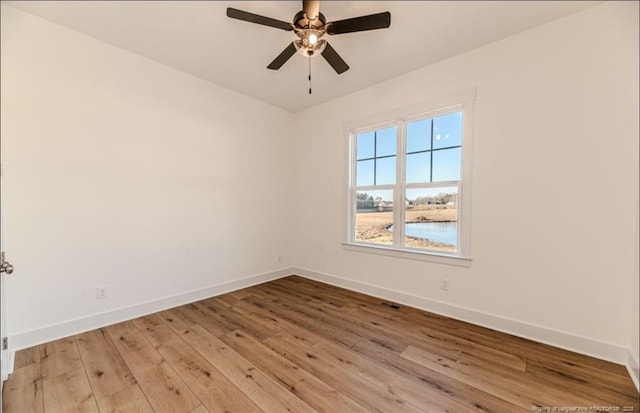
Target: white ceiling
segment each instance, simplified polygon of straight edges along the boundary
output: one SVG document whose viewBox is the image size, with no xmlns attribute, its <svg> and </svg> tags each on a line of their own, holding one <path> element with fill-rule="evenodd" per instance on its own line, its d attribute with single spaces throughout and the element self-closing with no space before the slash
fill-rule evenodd
<svg viewBox="0 0 640 413">
<path fill-rule="evenodd" d="M 327 39 L 350 66 L 350 70 L 338 76 L 322 57 L 312 58 L 313 94 L 308 95 L 308 59 L 296 54 L 277 72 L 265 68 L 295 37 L 294 33 L 226 18 L 226 7 L 232 7 L 289 22 L 301 8 L 300 1 L 2 1 L 4 3 L 122 48 L 252 97 L 294 112 L 319 104 L 533 27 L 579 11 L 599 3 L 590 1 L 322 1 L 320 7 L 329 22 L 384 11 L 391 11 L 391 25 L 388 29 L 332 36 Z"/>
</svg>

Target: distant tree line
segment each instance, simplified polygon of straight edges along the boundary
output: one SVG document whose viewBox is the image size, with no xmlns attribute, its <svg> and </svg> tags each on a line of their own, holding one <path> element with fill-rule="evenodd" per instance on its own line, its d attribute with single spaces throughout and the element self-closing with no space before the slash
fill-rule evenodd
<svg viewBox="0 0 640 413">
<path fill-rule="evenodd" d="M 420 196 L 413 200 L 404 199 L 408 205 L 446 205 L 452 202 L 457 203 L 457 193 L 445 193 L 443 192 L 433 196 Z M 371 209 L 378 208 L 385 204 L 381 197 L 374 197 L 365 192 L 357 192 L 356 197 L 357 209 Z"/>
<path fill-rule="evenodd" d="M 373 196 L 366 193 L 357 193 L 356 195 L 357 209 L 368 209 L 379 208 L 380 206 L 384 206 L 384 202 L 381 197 L 374 198 Z"/>
<path fill-rule="evenodd" d="M 409 202 L 410 205 L 434 205 L 432 204 L 441 205 L 445 205 L 451 202 L 457 201 L 457 193 L 446 193 L 442 192 L 434 196 L 422 196 L 418 197 L 414 200 Z"/>
</svg>

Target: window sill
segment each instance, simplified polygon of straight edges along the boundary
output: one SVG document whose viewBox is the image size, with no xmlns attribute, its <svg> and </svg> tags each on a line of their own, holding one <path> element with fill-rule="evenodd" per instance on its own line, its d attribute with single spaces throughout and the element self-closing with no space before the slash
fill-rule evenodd
<svg viewBox="0 0 640 413">
<path fill-rule="evenodd" d="M 401 250 L 380 245 L 374 245 L 346 242 L 342 243 L 344 249 L 349 251 L 394 257 L 396 258 L 411 259 L 428 262 L 464 267 L 470 267 L 472 259 L 468 257 L 457 256 L 448 254 L 414 250 Z"/>
</svg>

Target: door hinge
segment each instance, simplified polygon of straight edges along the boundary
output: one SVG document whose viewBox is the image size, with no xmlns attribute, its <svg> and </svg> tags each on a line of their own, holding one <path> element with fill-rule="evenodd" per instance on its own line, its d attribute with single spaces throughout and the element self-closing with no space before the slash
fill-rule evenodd
<svg viewBox="0 0 640 413">
<path fill-rule="evenodd" d="M 8 350 L 8 339 L 7 337 L 3 337 L 2 340 L 2 350 Z"/>
</svg>

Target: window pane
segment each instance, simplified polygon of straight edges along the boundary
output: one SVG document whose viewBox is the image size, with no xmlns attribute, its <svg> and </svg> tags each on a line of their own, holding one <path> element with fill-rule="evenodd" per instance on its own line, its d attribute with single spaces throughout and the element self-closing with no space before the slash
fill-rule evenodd
<svg viewBox="0 0 640 413">
<path fill-rule="evenodd" d="M 461 162 L 461 148 L 456 148 L 452 149 L 433 151 L 433 172 L 432 180 L 433 182 L 452 181 L 460 180 Z"/>
<path fill-rule="evenodd" d="M 389 231 L 389 227 L 393 224 L 393 190 L 380 190 L 382 191 L 356 192 L 355 235 L 355 241 L 369 243 L 389 245 L 393 244 L 392 232 Z"/>
<path fill-rule="evenodd" d="M 419 121 L 413 122 L 407 124 L 406 151 L 408 153 L 427 150 L 431 149 L 431 118 Z"/>
<path fill-rule="evenodd" d="M 430 174 L 430 152 L 423 152 L 419 153 L 406 155 L 406 182 L 409 183 L 430 182 L 429 176 Z"/>
<path fill-rule="evenodd" d="M 371 158 L 375 157 L 374 148 L 375 148 L 374 143 L 375 136 L 374 132 L 370 132 L 366 133 L 357 135 L 356 144 L 356 148 L 357 160 Z"/>
<path fill-rule="evenodd" d="M 455 146 L 460 146 L 462 142 L 461 138 L 462 134 L 462 112 L 457 112 L 434 118 L 433 145 L 434 149 Z"/>
<path fill-rule="evenodd" d="M 396 180 L 396 158 L 394 155 L 393 157 L 376 159 L 376 179 L 375 184 L 380 185 L 395 184 Z"/>
<path fill-rule="evenodd" d="M 408 247 L 450 252 L 456 251 L 458 247 L 458 187 L 433 188 L 407 189 L 405 195 L 406 200 L 405 225 L 405 237 L 404 244 Z"/>
<path fill-rule="evenodd" d="M 356 180 L 356 186 L 367 186 L 374 185 L 374 160 L 369 160 L 365 161 L 357 161 Z"/>
<path fill-rule="evenodd" d="M 386 156 L 391 155 L 395 155 L 397 147 L 396 144 L 396 135 L 397 137 L 396 129 L 395 125 L 394 127 L 387 128 L 376 131 L 376 157 Z"/>
</svg>

